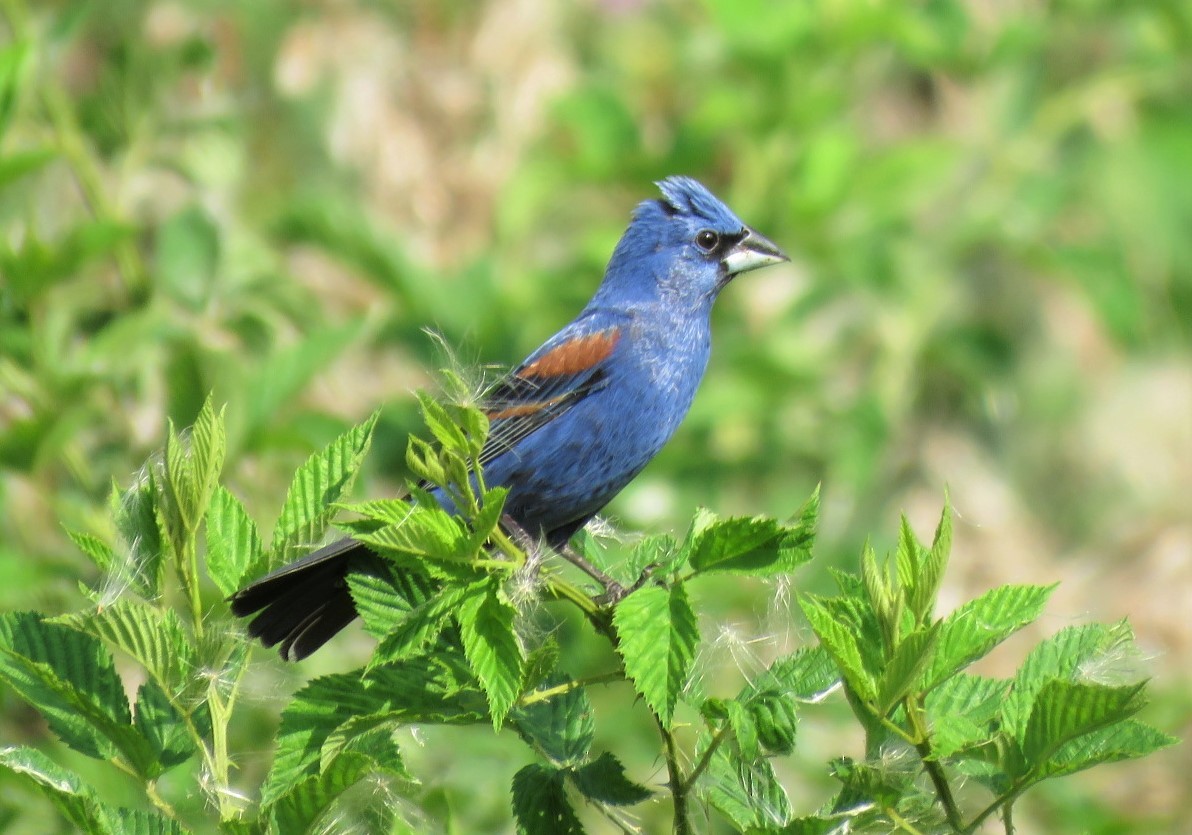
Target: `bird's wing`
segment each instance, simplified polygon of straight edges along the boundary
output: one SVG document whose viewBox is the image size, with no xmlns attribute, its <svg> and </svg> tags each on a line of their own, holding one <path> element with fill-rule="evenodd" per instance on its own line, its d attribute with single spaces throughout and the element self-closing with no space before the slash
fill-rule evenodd
<svg viewBox="0 0 1192 835">
<path fill-rule="evenodd" d="M 485 464 L 512 448 L 538 429 L 565 413 L 586 397 L 603 387 L 607 382 L 607 366 L 624 333 L 625 323 L 610 324 L 605 320 L 598 324 L 580 319 L 549 341 L 485 395 L 483 408 L 490 422 L 490 432 L 479 462 Z"/>
</svg>

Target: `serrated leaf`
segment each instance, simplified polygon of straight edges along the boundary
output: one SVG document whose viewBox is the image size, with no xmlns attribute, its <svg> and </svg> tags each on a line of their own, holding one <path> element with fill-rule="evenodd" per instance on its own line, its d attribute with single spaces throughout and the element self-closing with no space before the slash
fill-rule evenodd
<svg viewBox="0 0 1192 835">
<path fill-rule="evenodd" d="M 1132 644 L 1132 631 L 1124 622 L 1111 626 L 1092 624 L 1066 628 L 1037 645 L 1031 652 L 1016 674 L 1010 691 L 1002 704 L 1001 723 L 1008 734 L 1022 742 L 1036 696 L 1041 688 L 1051 680 L 1076 680 L 1082 668 L 1096 663 L 1099 659 L 1121 652 L 1123 648 Z"/>
<path fill-rule="evenodd" d="M 67 531 L 67 535 L 82 552 L 88 556 L 100 571 L 106 573 L 112 570 L 116 562 L 116 556 L 111 547 L 97 536 L 77 531 Z"/>
<path fill-rule="evenodd" d="M 756 731 L 758 742 L 768 755 L 783 755 L 791 753 L 794 749 L 798 722 L 797 712 L 794 700 L 785 693 L 762 691 L 749 700 L 746 705 Z"/>
<path fill-rule="evenodd" d="M 457 453 L 465 458 L 470 457 L 471 449 L 464 432 L 451 417 L 444 406 L 427 393 L 420 391 L 417 395 L 424 422 L 432 434 L 445 450 Z"/>
<path fill-rule="evenodd" d="M 126 549 L 126 555 L 114 565 L 112 581 L 122 587 L 132 588 L 141 598 L 154 599 L 159 593 L 163 569 L 163 558 L 167 544 L 163 537 L 157 514 L 157 479 L 150 469 L 134 486 L 122 493 L 114 490 L 112 496 L 112 510 L 117 530 Z"/>
<path fill-rule="evenodd" d="M 469 587 L 449 586 L 412 609 L 407 616 L 383 636 L 370 661 L 370 667 L 410 657 L 427 650 L 451 624 L 452 617 L 458 613 L 458 608 L 471 594 Z"/>
<path fill-rule="evenodd" d="M 533 747 L 556 766 L 570 768 L 578 767 L 587 759 L 594 736 L 594 722 L 591 703 L 585 688 L 577 687 L 544 700 L 514 708 L 509 719 L 519 734 Z M 568 682 L 567 677 L 557 672 L 546 679 L 538 690 L 548 689 Z"/>
<path fill-rule="evenodd" d="M 999 587 L 963 605 L 941 621 L 937 649 L 934 661 L 922 679 L 922 689 L 929 690 L 983 656 L 1020 629 L 1037 619 L 1056 585 L 1047 586 L 1013 585 Z"/>
<path fill-rule="evenodd" d="M 424 604 L 438 593 L 438 583 L 423 573 L 386 562 L 379 561 L 367 570 L 353 571 L 347 575 L 347 582 L 357 613 L 362 619 L 365 629 L 378 640 L 383 638 L 408 619 L 416 608 Z"/>
<path fill-rule="evenodd" d="M 265 550 L 254 521 L 249 516 L 240 501 L 223 486 L 218 486 L 213 493 L 206 519 L 206 547 L 205 560 L 208 573 L 225 596 L 230 596 L 242 586 L 245 578 L 263 573 L 266 566 Z"/>
<path fill-rule="evenodd" d="M 993 735 L 993 723 L 1009 685 L 1008 681 L 964 674 L 956 674 L 945 680 L 926 697 L 925 704 L 931 724 L 933 748 L 938 756 L 951 756 L 965 749 L 990 741 Z"/>
<path fill-rule="evenodd" d="M 341 740 L 330 747 L 343 747 L 347 741 L 339 729 L 351 725 L 353 737 L 368 730 L 408 723 L 472 724 L 487 720 L 485 699 L 457 660 L 450 657 L 427 656 L 376 668 L 363 675 L 356 673 L 331 675 L 316 679 L 297 693 L 283 713 L 273 765 L 262 789 L 262 805 L 274 802 L 302 780 L 319 772 L 324 759 L 324 750 L 334 735 Z"/>
<path fill-rule="evenodd" d="M 888 714 L 894 707 L 912 688 L 926 666 L 930 664 L 934 656 L 940 625 L 938 623 L 929 628 L 918 630 L 909 634 L 901 640 L 883 671 L 879 685 L 877 701 L 877 712 L 882 715 Z"/>
<path fill-rule="evenodd" d="M 697 788 L 707 801 L 742 830 L 753 828 L 770 831 L 785 825 L 791 819 L 791 808 L 786 792 L 778 780 L 768 759 L 746 760 L 732 753 L 729 747 L 722 745 L 713 753 L 709 766 L 697 784 Z M 706 737 L 700 747 L 706 747 Z"/>
<path fill-rule="evenodd" d="M 1145 683 L 1117 687 L 1060 680 L 1052 680 L 1042 687 L 1035 698 L 1023 740 L 1022 751 L 1029 768 L 1042 768 L 1054 753 L 1069 742 L 1083 735 L 1097 731 L 1127 719 L 1139 710 L 1144 703 L 1142 693 Z"/>
<path fill-rule="evenodd" d="M 772 518 L 760 516 L 731 518 L 722 520 L 714 519 L 706 514 L 697 520 L 700 525 L 691 535 L 685 547 L 689 563 L 696 572 L 727 572 L 763 575 L 790 571 L 810 559 L 810 545 L 814 537 L 814 530 L 800 526 L 787 526 Z"/>
<path fill-rule="evenodd" d="M 871 702 L 876 699 L 876 684 L 863 662 L 858 642 L 858 634 L 847 623 L 836 618 L 824 599 L 810 595 L 802 595 L 799 599 L 800 606 L 821 644 L 834 661 L 846 682 L 864 701 Z"/>
<path fill-rule="evenodd" d="M 777 660 L 751 684 L 747 685 L 743 692 L 760 692 L 771 689 L 800 701 L 814 703 L 823 699 L 839 682 L 840 677 L 837 667 L 828 652 L 821 646 L 800 648 L 793 653 Z"/>
<path fill-rule="evenodd" d="M 387 731 L 372 731 L 352 740 L 350 746 L 333 757 L 319 773 L 307 777 L 297 783 L 271 806 L 271 812 L 280 832 L 307 832 L 326 819 L 329 814 L 360 783 L 367 780 L 369 784 L 370 806 L 387 807 L 391 805 L 389 797 L 376 791 L 377 780 L 392 783 L 409 780 L 396 745 Z"/>
<path fill-rule="evenodd" d="M 665 726 L 669 727 L 678 696 L 686 683 L 699 639 L 697 622 L 682 584 L 677 584 L 669 589 L 653 586 L 642 588 L 620 601 L 613 610 L 613 621 L 618 637 L 618 651 L 624 663 L 625 669 L 635 688 Z"/>
<path fill-rule="evenodd" d="M 56 621 L 105 641 L 135 659 L 165 691 L 187 699 L 185 692 L 203 684 L 195 676 L 197 665 L 194 649 L 178 615 L 174 610 L 164 609 L 139 601 L 122 599 L 97 611 L 64 616 Z"/>
<path fill-rule="evenodd" d="M 930 549 L 923 553 L 918 573 L 912 586 L 908 589 L 906 597 L 908 605 L 918 624 L 926 624 L 932 620 L 935 600 L 938 594 L 951 550 L 952 536 L 951 507 L 945 503 Z"/>
<path fill-rule="evenodd" d="M 590 800 L 600 803 L 617 806 L 627 806 L 642 802 L 653 796 L 653 792 L 647 788 L 630 780 L 625 774 L 624 765 L 612 754 L 606 751 L 595 760 L 568 773 L 572 782 L 578 791 Z"/>
<path fill-rule="evenodd" d="M 1180 741 L 1150 726 L 1132 719 L 1128 719 L 1081 736 L 1063 745 L 1051 755 L 1037 773 L 1040 778 L 1064 776 L 1101 764 L 1143 757 Z"/>
<path fill-rule="evenodd" d="M 512 786 L 512 805 L 519 835 L 583 835 L 584 830 L 566 797 L 563 772 L 541 764 L 532 763 L 519 770 L 514 776 Z"/>
<path fill-rule="evenodd" d="M 271 548 L 271 560 L 274 565 L 284 563 L 318 543 L 325 532 L 337 503 L 350 487 L 368 449 L 379 413 L 374 413 L 369 419 L 335 439 L 322 451 L 310 457 L 296 473 L 289 488 L 273 537 Z"/>
<path fill-rule="evenodd" d="M 916 537 L 907 517 L 904 513 L 900 518 L 900 528 L 895 560 L 899 585 L 904 589 L 912 588 L 920 571 L 920 566 L 925 556 L 925 550 Z"/>
<path fill-rule="evenodd" d="M 420 560 L 433 560 L 436 564 L 467 563 L 470 558 L 468 533 L 459 519 L 438 507 L 434 508 L 415 506 L 401 523 L 387 525 L 372 532 L 355 534 L 357 538 L 385 554 L 391 554 L 396 558 L 417 565 Z"/>
<path fill-rule="evenodd" d="M 148 680 L 139 688 L 134 711 L 134 726 L 151 745 L 162 768 L 168 769 L 185 761 L 198 753 L 198 749 L 186 726 L 184 718 L 157 684 Z M 192 720 L 199 727 L 210 733 L 210 719 L 205 702 L 198 707 Z"/>
<path fill-rule="evenodd" d="M 459 602 L 455 613 L 467 659 L 487 695 L 494 728 L 499 731 L 508 712 L 519 695 L 523 676 L 524 657 L 514 629 L 516 609 L 501 597 L 499 579 L 494 578 L 469 586 L 469 594 Z"/>
<path fill-rule="evenodd" d="M 105 832 L 104 816 L 100 803 L 89 788 L 81 783 L 77 774 L 56 764 L 40 751 L 22 746 L 0 748 L 0 766 L 30 781 L 79 832 Z"/>
<path fill-rule="evenodd" d="M 46 622 L 36 613 L 19 612 L 0 614 L 0 676 L 41 712 L 54 732 L 72 748 L 94 758 L 106 759 L 120 753 L 131 767 L 146 776 L 153 771 L 155 757 L 147 742 L 132 727 L 130 709 L 110 654 L 96 638 L 63 626 Z"/>
</svg>

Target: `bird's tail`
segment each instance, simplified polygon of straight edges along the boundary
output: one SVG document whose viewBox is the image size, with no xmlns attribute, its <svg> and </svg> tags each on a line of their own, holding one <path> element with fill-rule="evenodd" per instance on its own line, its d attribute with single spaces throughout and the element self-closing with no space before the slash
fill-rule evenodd
<svg viewBox="0 0 1192 835">
<path fill-rule="evenodd" d="M 366 571 L 381 560 L 358 541 L 346 538 L 326 546 L 311 554 L 269 574 L 233 594 L 230 599 L 232 614 L 243 617 L 258 613 L 248 626 L 248 633 L 268 647 L 279 645 L 279 652 L 284 659 L 294 661 L 303 659 L 319 648 L 350 623 L 358 615 L 345 578 L 350 571 Z"/>
</svg>

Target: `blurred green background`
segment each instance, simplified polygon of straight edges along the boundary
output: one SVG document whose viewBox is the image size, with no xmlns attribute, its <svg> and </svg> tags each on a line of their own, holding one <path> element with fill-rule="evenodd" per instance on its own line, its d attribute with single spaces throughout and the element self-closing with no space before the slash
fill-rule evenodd
<svg viewBox="0 0 1192 835">
<path fill-rule="evenodd" d="M 267 525 L 291 473 L 308 454 L 379 405 L 386 407 L 360 496 L 396 490 L 407 433 L 418 426 L 412 395 L 449 359 L 423 329 L 432 328 L 478 378 L 514 364 L 583 306 L 636 202 L 655 195 L 651 181 L 676 172 L 699 177 L 794 260 L 742 279 L 725 292 L 716 315 L 714 358 L 690 418 L 667 450 L 609 509 L 618 529 L 681 532 L 697 504 L 726 513 L 789 513 L 822 481 L 826 508 L 816 562 L 796 579 L 801 588 L 825 586 L 827 565 L 852 566 L 866 537 L 888 548 L 902 509 L 928 537 L 947 489 L 959 520 L 947 594 L 956 603 L 1000 583 L 1061 582 L 1043 627 L 1129 617 L 1148 656 L 1137 661 L 1157 695 L 1146 719 L 1183 738 L 1192 728 L 1192 140 L 1192 6 L 1181 0 L 949 0 L 893 1 L 463 0 L 252 0 L 0 1 L 0 607 L 63 611 L 83 605 L 76 583 L 98 581 L 62 527 L 109 535 L 105 502 L 162 442 L 166 419 L 189 424 L 209 390 L 229 406 L 231 487 Z M 1176 832 L 1192 814 L 1187 745 L 1138 763 L 1106 767 L 1028 796 L 1016 816 L 1021 832 Z M 434 786 L 409 813 L 433 832 L 436 808 L 454 810 L 465 832 L 506 829 L 511 740 L 430 730 L 408 744 L 412 769 Z M 703 685 L 717 688 L 810 637 L 783 596 L 725 584 L 700 603 L 717 652 L 700 660 Z M 262 656 L 254 714 L 237 741 L 248 787 L 266 765 L 274 712 L 300 680 L 365 659 L 369 643 L 353 634 L 332 654 L 288 670 Z M 784 767 L 797 809 L 808 812 L 829 796 L 825 759 L 862 750 L 837 707 L 805 713 L 801 750 Z M 49 832 L 50 813 L 0 775 L 0 829 Z M 27 705 L 0 691 L 0 741 L 56 747 Z M 1008 672 L 1027 643 L 997 654 L 987 671 Z M 657 780 L 659 764 L 644 759 L 634 776 Z"/>
</svg>

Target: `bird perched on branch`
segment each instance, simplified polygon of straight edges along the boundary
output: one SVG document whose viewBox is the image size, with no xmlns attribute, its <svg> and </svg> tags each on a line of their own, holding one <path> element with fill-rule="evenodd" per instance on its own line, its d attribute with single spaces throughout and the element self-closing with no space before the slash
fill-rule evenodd
<svg viewBox="0 0 1192 835">
<path fill-rule="evenodd" d="M 749 227 L 699 182 L 687 177 L 671 177 L 660 182 L 661 198 L 641 203 L 615 249 L 598 290 L 581 313 L 486 394 L 483 405 L 491 428 L 481 459 L 486 485 L 508 487 L 504 511 L 525 531 L 559 549 L 641 471 L 671 437 L 688 411 L 710 356 L 710 311 L 719 293 L 736 275 L 789 259 L 773 242 Z M 345 577 L 361 560 L 379 559 L 360 543 L 344 538 L 246 586 L 231 597 L 232 612 L 241 617 L 257 613 L 248 630 L 268 647 L 279 643 L 282 657 L 297 661 L 320 647 L 357 615 Z"/>
</svg>

